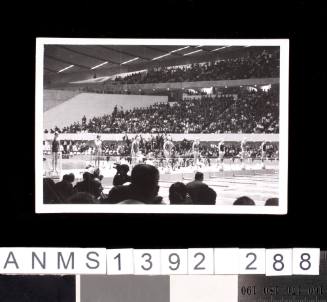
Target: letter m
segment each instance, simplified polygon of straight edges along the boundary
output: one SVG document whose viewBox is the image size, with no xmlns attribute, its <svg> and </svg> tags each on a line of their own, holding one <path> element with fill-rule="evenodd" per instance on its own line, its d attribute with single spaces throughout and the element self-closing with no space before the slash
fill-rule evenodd
<svg viewBox="0 0 327 302">
<path fill-rule="evenodd" d="M 57 268 L 60 269 L 61 267 L 61 262 L 64 268 L 64 269 L 68 269 L 68 268 L 71 262 L 71 269 L 74 269 L 74 252 L 71 252 L 67 261 L 65 263 L 65 260 L 61 252 L 58 252 L 58 257 Z"/>
</svg>

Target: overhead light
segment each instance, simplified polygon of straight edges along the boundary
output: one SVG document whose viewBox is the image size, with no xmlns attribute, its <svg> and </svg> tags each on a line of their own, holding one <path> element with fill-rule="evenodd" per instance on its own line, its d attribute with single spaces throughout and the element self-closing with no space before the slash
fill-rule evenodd
<svg viewBox="0 0 327 302">
<path fill-rule="evenodd" d="M 60 73 L 69 69 L 73 67 L 74 67 L 74 65 L 70 65 L 70 66 L 64 68 L 58 71 L 58 73 Z"/>
<path fill-rule="evenodd" d="M 134 58 L 130 60 L 126 61 L 122 63 L 121 64 L 121 65 L 129 63 L 135 61 L 139 59 L 139 57 L 135 57 L 137 58 Z"/>
<path fill-rule="evenodd" d="M 164 57 L 171 55 L 171 53 L 168 53 L 154 58 L 151 60 L 157 60 Z"/>
<path fill-rule="evenodd" d="M 108 63 L 107 61 L 105 62 L 104 62 L 95 66 L 90 69 L 92 70 L 98 68 Z"/>
<path fill-rule="evenodd" d="M 153 58 L 152 60 L 157 60 L 164 57 L 168 56 L 178 51 L 180 51 L 188 48 L 191 46 L 186 46 L 181 48 L 180 48 L 169 52 L 163 55 Z"/>
<path fill-rule="evenodd" d="M 169 52 L 171 53 L 175 53 L 175 52 L 183 50 L 188 48 L 191 46 L 185 46 L 187 47 L 183 47 Z"/>
<path fill-rule="evenodd" d="M 200 46 L 196 46 L 195 48 L 199 48 L 205 46 L 203 45 L 198 45 Z"/>
<path fill-rule="evenodd" d="M 225 46 L 221 47 L 211 50 L 212 52 L 220 50 L 226 48 L 230 47 L 231 46 Z"/>
<path fill-rule="evenodd" d="M 186 53 L 182 56 L 186 56 L 189 55 L 203 51 L 204 50 L 200 49 L 198 50 L 187 53 Z"/>
</svg>

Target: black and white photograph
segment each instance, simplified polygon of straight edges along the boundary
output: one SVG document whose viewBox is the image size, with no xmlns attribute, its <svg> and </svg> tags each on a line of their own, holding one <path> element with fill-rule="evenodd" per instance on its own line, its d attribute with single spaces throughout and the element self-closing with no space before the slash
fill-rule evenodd
<svg viewBox="0 0 327 302">
<path fill-rule="evenodd" d="M 287 214 L 288 134 L 288 95 L 289 41 L 285 39 L 127 39 L 36 38 L 35 157 L 36 213 L 188 213 Z"/>
</svg>

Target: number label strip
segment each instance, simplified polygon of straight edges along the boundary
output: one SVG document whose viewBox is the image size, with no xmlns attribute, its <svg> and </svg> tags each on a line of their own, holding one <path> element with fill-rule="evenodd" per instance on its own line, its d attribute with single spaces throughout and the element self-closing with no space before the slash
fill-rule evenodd
<svg viewBox="0 0 327 302">
<path fill-rule="evenodd" d="M 264 275 L 271 276 L 294 275 L 319 275 L 320 265 L 320 248 L 266 249 L 220 248 L 162 249 L 116 249 L 94 248 L 0 248 L 0 274 L 79 274 L 136 275 L 224 275 Z"/>
</svg>

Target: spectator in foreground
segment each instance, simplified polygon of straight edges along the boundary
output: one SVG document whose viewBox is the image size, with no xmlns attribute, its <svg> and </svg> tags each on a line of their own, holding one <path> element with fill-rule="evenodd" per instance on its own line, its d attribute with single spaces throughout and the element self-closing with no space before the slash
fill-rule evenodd
<svg viewBox="0 0 327 302">
<path fill-rule="evenodd" d="M 250 198 L 246 196 L 243 196 L 238 198 L 234 201 L 233 205 L 255 205 L 255 202 Z"/>
<path fill-rule="evenodd" d="M 54 181 L 50 178 L 44 178 L 43 181 L 43 200 L 45 204 L 59 203 L 61 199 L 62 199 L 60 195 L 58 194 L 56 190 Z"/>
<path fill-rule="evenodd" d="M 131 175 L 131 184 L 127 187 L 129 187 L 129 197 L 121 202 L 123 204 L 160 204 L 163 198 L 158 196 L 159 186 L 158 184 L 159 180 L 159 172 L 157 168 L 151 165 L 143 164 L 137 164 L 133 169 Z"/>
<path fill-rule="evenodd" d="M 125 184 L 127 182 L 131 182 L 131 175 L 130 177 L 127 173 L 129 172 L 129 166 L 125 164 L 121 164 L 123 165 L 116 165 L 115 170 L 116 168 L 117 172 L 113 179 L 113 185 L 116 186 Z"/>
<path fill-rule="evenodd" d="M 103 180 L 103 175 L 100 174 L 100 169 L 98 168 L 96 168 L 93 173 L 93 179 L 101 184 L 102 178 Z"/>
<path fill-rule="evenodd" d="M 279 204 L 279 199 L 277 198 L 270 198 L 266 200 L 265 206 L 278 206 Z"/>
<path fill-rule="evenodd" d="M 192 204 L 196 204 L 200 202 L 202 199 L 200 195 L 200 189 L 203 188 L 208 188 L 208 186 L 207 185 L 203 183 L 204 176 L 202 172 L 196 172 L 194 181 L 190 182 L 187 185 L 186 183 L 187 190 L 192 200 Z"/>
<path fill-rule="evenodd" d="M 191 204 L 192 202 L 190 196 L 188 195 L 187 188 L 185 184 L 181 182 L 177 182 L 173 184 L 172 184 L 169 189 L 169 200 L 171 205 L 184 204 Z"/>
<path fill-rule="evenodd" d="M 55 188 L 57 192 L 62 198 L 61 202 L 66 202 L 67 198 L 68 198 L 73 195 L 74 191 L 73 187 L 73 183 L 75 179 L 75 177 L 73 173 L 69 173 L 71 174 L 65 174 L 63 177 L 62 181 L 59 182 L 55 184 Z"/>
<path fill-rule="evenodd" d="M 216 204 L 216 200 L 217 194 L 213 189 L 208 186 L 203 186 L 199 188 L 199 198 L 197 202 L 193 202 L 193 204 L 204 205 L 214 205 Z"/>
<path fill-rule="evenodd" d="M 67 203 L 74 204 L 93 204 L 100 203 L 94 197 L 92 194 L 85 192 L 76 192 L 75 194 L 71 196 L 67 199 Z"/>
<path fill-rule="evenodd" d="M 75 190 L 78 192 L 84 192 L 89 193 L 95 197 L 96 198 L 98 198 L 101 194 L 102 190 L 102 186 L 100 182 L 94 179 L 94 177 L 91 173 L 87 172 L 86 171 L 83 175 L 83 181 L 77 183 L 75 187 Z"/>
<path fill-rule="evenodd" d="M 159 175 L 159 171 L 154 166 L 145 164 L 139 164 L 134 167 L 132 171 L 130 180 L 132 184 L 126 185 L 118 185 L 112 188 L 109 193 L 107 198 L 101 201 L 102 203 L 111 204 L 121 203 L 126 204 L 160 204 L 162 201 L 162 197 L 158 196 L 159 186 L 158 187 Z"/>
<path fill-rule="evenodd" d="M 130 198 L 131 193 L 130 192 L 130 185 L 117 185 L 119 186 L 114 186 L 109 192 L 107 197 L 101 200 L 101 203 L 106 204 L 116 204 Z"/>
</svg>

